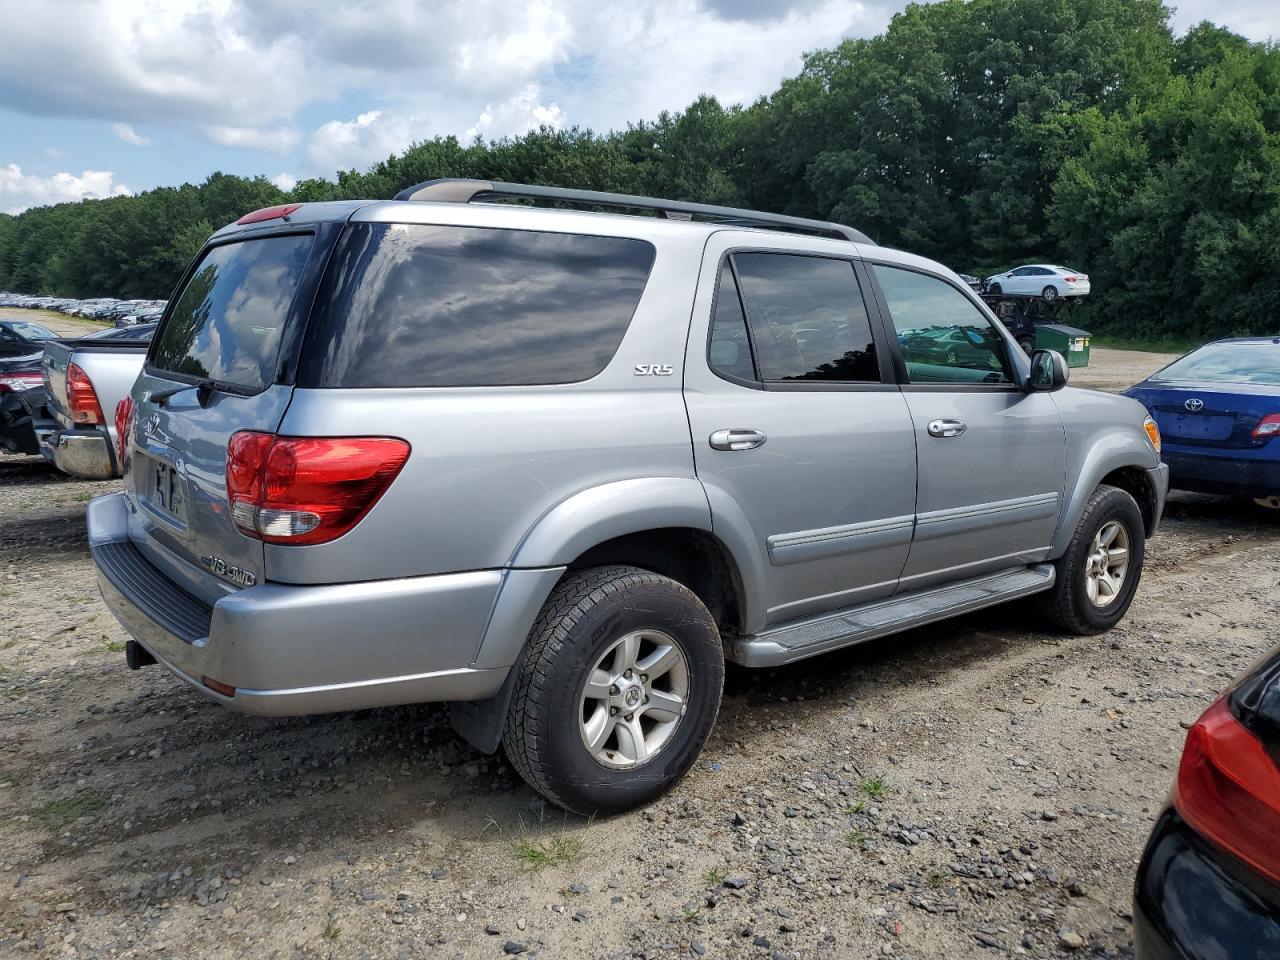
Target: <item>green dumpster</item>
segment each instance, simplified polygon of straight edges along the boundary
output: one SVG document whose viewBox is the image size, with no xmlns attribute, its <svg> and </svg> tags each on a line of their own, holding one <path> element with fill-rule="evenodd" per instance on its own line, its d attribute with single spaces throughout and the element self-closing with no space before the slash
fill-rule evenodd
<svg viewBox="0 0 1280 960">
<path fill-rule="evenodd" d="M 1091 335 L 1088 331 L 1062 324 L 1039 324 L 1036 329 L 1036 337 L 1035 344 L 1037 348 L 1057 350 L 1065 357 L 1068 367 L 1088 367 L 1089 361 Z"/>
</svg>

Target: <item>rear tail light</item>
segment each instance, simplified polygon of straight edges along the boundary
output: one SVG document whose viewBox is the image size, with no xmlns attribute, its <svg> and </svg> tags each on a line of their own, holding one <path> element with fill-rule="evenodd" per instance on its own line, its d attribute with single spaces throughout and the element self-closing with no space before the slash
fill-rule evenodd
<svg viewBox="0 0 1280 960">
<path fill-rule="evenodd" d="M 20 372 L 0 375 L 0 394 L 12 392 L 18 392 L 28 389 L 41 386 L 43 382 L 42 374 L 38 372 Z"/>
<path fill-rule="evenodd" d="M 67 400 L 71 418 L 75 423 L 92 425 L 104 423 L 105 419 L 93 386 L 83 369 L 73 362 L 68 365 L 66 380 Z"/>
<path fill-rule="evenodd" d="M 1274 436 L 1280 435 L 1280 414 L 1268 414 L 1261 419 L 1252 432 L 1252 436 L 1256 439 L 1267 439 Z"/>
<path fill-rule="evenodd" d="M 1063 279 L 1068 283 L 1075 283 L 1079 279 L 1075 276 L 1067 276 Z"/>
<path fill-rule="evenodd" d="M 1207 839 L 1273 881 L 1280 884 L 1280 769 L 1261 742 L 1234 717 L 1225 697 L 1213 705 L 1189 731 L 1174 791 L 1173 804 L 1186 821 Z"/>
<path fill-rule="evenodd" d="M 131 395 L 126 395 L 117 405 L 114 418 L 116 433 L 116 443 L 117 465 L 123 472 L 128 446 L 128 438 L 134 421 L 135 405 Z"/>
<path fill-rule="evenodd" d="M 251 431 L 236 432 L 229 441 L 226 477 L 232 518 L 242 533 L 269 543 L 303 545 L 328 542 L 348 532 L 368 513 L 399 473 L 410 454 L 410 445 L 402 439 L 386 437 L 345 437 L 323 438 L 287 437 Z"/>
</svg>

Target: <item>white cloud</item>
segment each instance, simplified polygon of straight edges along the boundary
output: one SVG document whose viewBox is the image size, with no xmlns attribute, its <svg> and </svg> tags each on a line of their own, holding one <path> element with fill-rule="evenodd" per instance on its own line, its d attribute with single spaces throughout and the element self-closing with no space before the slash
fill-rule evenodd
<svg viewBox="0 0 1280 960">
<path fill-rule="evenodd" d="M 114 123 L 111 127 L 113 133 L 121 140 L 129 144 L 136 146 L 143 146 L 150 143 L 149 138 L 140 135 L 135 131 L 131 125 L 124 123 Z"/>
<path fill-rule="evenodd" d="M 203 128 L 205 135 L 218 144 L 225 146 L 262 149 L 280 153 L 289 153 L 297 144 L 301 136 L 295 127 L 282 125 L 271 128 L 262 128 L 246 126 L 234 126 L 208 125 Z"/>
<path fill-rule="evenodd" d="M 468 141 L 478 136 L 490 139 L 505 136 L 517 136 L 545 126 L 560 130 L 567 125 L 566 115 L 557 103 L 542 103 L 541 87 L 535 83 L 529 83 L 508 100 L 497 105 L 487 105 L 473 126 L 467 130 L 462 139 Z"/>
<path fill-rule="evenodd" d="M 295 187 L 298 181 L 296 177 L 287 172 L 283 171 L 270 178 L 270 182 L 283 192 L 289 192 Z"/>
<path fill-rule="evenodd" d="M 72 201 L 127 195 L 132 192 L 127 186 L 115 182 L 113 172 L 85 170 L 78 176 L 64 171 L 47 177 L 24 173 L 19 165 L 11 163 L 0 168 L 0 211 L 12 214 L 33 207 Z"/>
<path fill-rule="evenodd" d="M 349 121 L 332 120 L 322 125 L 311 134 L 307 146 L 308 156 L 316 168 L 330 173 L 335 170 L 363 167 L 403 150 L 416 141 L 430 136 L 429 125 L 418 116 L 407 114 L 387 114 L 380 110 L 373 110 L 361 114 Z"/>
</svg>

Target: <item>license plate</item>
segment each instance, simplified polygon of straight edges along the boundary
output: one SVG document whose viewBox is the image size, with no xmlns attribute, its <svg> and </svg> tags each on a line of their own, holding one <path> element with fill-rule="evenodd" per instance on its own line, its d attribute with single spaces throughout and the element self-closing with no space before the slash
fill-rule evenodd
<svg viewBox="0 0 1280 960">
<path fill-rule="evenodd" d="M 1225 416 L 1185 414 L 1177 414 L 1165 432 L 1171 436 L 1188 439 L 1221 440 L 1230 436 L 1234 418 Z"/>
<path fill-rule="evenodd" d="M 186 507 L 185 490 L 181 478 L 173 466 L 156 460 L 150 460 L 149 473 L 149 487 L 148 498 L 151 505 L 160 512 L 173 518 L 185 526 L 186 520 Z"/>
</svg>

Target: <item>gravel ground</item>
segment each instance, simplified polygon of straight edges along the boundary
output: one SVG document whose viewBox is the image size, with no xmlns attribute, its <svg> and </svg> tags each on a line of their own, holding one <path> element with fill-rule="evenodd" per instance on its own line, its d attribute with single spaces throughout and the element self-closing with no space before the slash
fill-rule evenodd
<svg viewBox="0 0 1280 960">
<path fill-rule="evenodd" d="M 501 758 L 477 755 L 450 733 L 444 708 L 430 706 L 291 720 L 241 718 L 203 701 L 158 669 L 129 672 L 120 653 L 125 635 L 99 601 L 85 542 L 83 504 L 116 484 L 71 481 L 33 459 L 0 456 L 0 956 L 369 958 L 542 956 L 548 958 L 822 958 L 1123 957 L 1131 955 L 1130 884 L 1143 840 L 1167 793 L 1187 727 L 1228 680 L 1280 639 L 1280 517 L 1222 500 L 1174 495 L 1131 615 L 1110 635 L 1082 639 L 1042 633 L 1022 610 L 1001 608 L 772 672 L 730 669 L 720 720 L 699 763 L 679 788 L 646 809 L 605 821 L 584 821 L 543 806 Z M 1083 381 L 1131 383 L 1168 358 L 1098 350 Z"/>
</svg>

